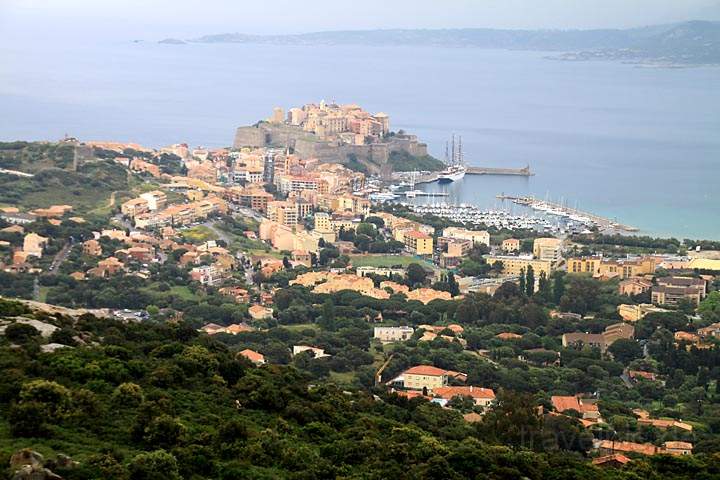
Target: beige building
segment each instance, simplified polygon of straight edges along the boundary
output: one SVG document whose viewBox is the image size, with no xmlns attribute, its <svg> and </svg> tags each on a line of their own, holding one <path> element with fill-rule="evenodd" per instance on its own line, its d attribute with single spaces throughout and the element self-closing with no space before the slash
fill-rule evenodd
<svg viewBox="0 0 720 480">
<path fill-rule="evenodd" d="M 527 272 L 529 266 L 532 266 L 536 280 L 542 271 L 549 277 L 555 268 L 553 262 L 546 260 L 535 259 L 527 256 L 509 256 L 491 255 L 486 257 L 488 264 L 493 265 L 498 262 L 502 262 L 503 267 L 502 274 L 513 276 L 518 276 L 523 272 Z"/>
<path fill-rule="evenodd" d="M 155 191 L 147 192 L 140 195 L 140 198 L 144 199 L 147 203 L 148 207 L 150 211 L 154 211 L 161 210 L 165 208 L 167 204 L 167 197 L 165 193 L 156 189 Z"/>
<path fill-rule="evenodd" d="M 331 218 L 329 213 L 323 212 L 317 212 L 314 216 L 314 229 L 319 232 L 323 233 L 328 232 L 332 232 L 333 230 L 331 224 Z"/>
<path fill-rule="evenodd" d="M 379 340 L 383 343 L 389 343 L 407 340 L 411 338 L 414 332 L 414 328 L 407 326 L 403 326 L 399 327 L 374 327 L 374 338 Z"/>
<path fill-rule="evenodd" d="M 518 252 L 520 251 L 520 240 L 514 238 L 504 239 L 501 246 L 502 251 L 507 253 Z"/>
<path fill-rule="evenodd" d="M 573 333 L 567 333 L 562 335 L 562 344 L 564 348 L 582 345 L 600 349 L 601 352 L 605 352 L 610 345 L 619 339 L 630 339 L 634 338 L 634 327 L 625 323 L 617 323 L 607 327 L 604 332 L 600 334 L 584 333 L 577 332 Z"/>
<path fill-rule="evenodd" d="M 617 307 L 618 314 L 627 322 L 634 322 L 644 318 L 649 313 L 667 312 L 668 310 L 656 307 L 651 304 L 640 304 L 636 305 L 622 304 Z"/>
<path fill-rule="evenodd" d="M 29 233 L 24 237 L 23 246 L 23 252 L 28 256 L 42 257 L 43 251 L 49 240 L 49 239 L 34 233 Z"/>
<path fill-rule="evenodd" d="M 416 230 L 412 230 L 403 234 L 403 240 L 408 250 L 415 255 L 432 255 L 433 251 L 433 237 L 427 234 Z"/>
<path fill-rule="evenodd" d="M 149 212 L 150 211 L 148 203 L 145 199 L 141 198 L 135 198 L 124 202 L 121 206 L 121 213 L 126 216 L 133 218 L 138 215 Z"/>
<path fill-rule="evenodd" d="M 618 293 L 621 295 L 629 295 L 627 296 L 638 295 L 647 292 L 653 285 L 651 281 L 641 278 L 628 278 L 620 282 L 618 288 Z"/>
<path fill-rule="evenodd" d="M 707 285 L 705 280 L 700 278 L 684 277 L 662 277 L 657 279 L 657 286 L 652 287 L 651 293 L 652 303 L 662 305 L 678 305 L 679 302 L 685 300 L 696 306 L 705 298 Z"/>
<path fill-rule="evenodd" d="M 83 254 L 91 256 L 102 256 L 102 248 L 100 242 L 94 239 L 92 239 L 83 243 Z"/>
<path fill-rule="evenodd" d="M 556 238 L 549 237 L 545 238 L 538 238 L 533 241 L 533 254 L 537 259 L 550 261 L 553 262 L 557 262 L 562 258 L 561 253 L 562 241 Z"/>
<path fill-rule="evenodd" d="M 267 206 L 267 216 L 270 220 L 286 226 L 292 227 L 298 224 L 298 221 L 301 217 L 296 203 L 288 201 L 270 201 Z"/>
<path fill-rule="evenodd" d="M 649 275 L 654 273 L 657 265 L 657 259 L 650 256 L 630 259 L 610 259 L 602 257 L 586 257 L 570 258 L 566 260 L 567 269 L 568 273 L 589 273 L 596 277 L 603 279 L 619 278 L 624 279 Z"/>
<path fill-rule="evenodd" d="M 436 389 L 447 386 L 448 382 L 448 371 L 429 365 L 418 365 L 407 370 L 402 374 L 403 384 L 406 389 L 417 390 L 426 390 L 431 392 Z"/>
<path fill-rule="evenodd" d="M 263 220 L 259 227 L 259 238 L 265 241 L 269 241 L 275 249 L 291 251 L 295 249 L 295 235 L 290 227 L 286 226 L 274 221 L 268 220 Z"/>
<path fill-rule="evenodd" d="M 490 234 L 486 231 L 477 231 L 454 227 L 448 227 L 443 230 L 442 236 L 448 238 L 464 240 L 468 240 L 475 244 L 482 244 L 488 246 L 490 245 Z"/>
</svg>

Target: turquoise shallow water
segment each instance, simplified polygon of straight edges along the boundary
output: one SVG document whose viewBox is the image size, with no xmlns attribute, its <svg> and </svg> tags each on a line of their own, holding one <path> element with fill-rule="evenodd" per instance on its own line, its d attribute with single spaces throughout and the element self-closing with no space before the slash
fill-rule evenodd
<svg viewBox="0 0 720 480">
<path fill-rule="evenodd" d="M 668 69 L 640 68 L 619 63 L 575 63 L 546 60 L 543 53 L 437 48 L 307 47 L 245 45 L 162 45 L 145 43 L 2 45 L 0 55 L 0 139 L 55 140 L 67 133 L 83 139 L 130 141 L 156 146 L 179 142 L 208 146 L 229 146 L 235 127 L 267 116 L 274 105 L 289 106 L 322 99 L 359 103 L 372 111 L 386 111 L 394 127 L 417 133 L 439 157 L 451 132 L 462 134 L 468 164 L 516 167 L 529 164 L 537 175 L 529 179 L 506 177 L 469 177 L 449 187 L 453 200 L 493 208 L 497 193 L 546 195 L 641 228 L 646 233 L 684 237 L 720 239 L 720 68 Z"/>
</svg>

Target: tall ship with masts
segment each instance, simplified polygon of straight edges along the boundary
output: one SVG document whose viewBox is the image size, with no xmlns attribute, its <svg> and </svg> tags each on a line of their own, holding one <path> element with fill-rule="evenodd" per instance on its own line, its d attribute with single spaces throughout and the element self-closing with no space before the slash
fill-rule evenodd
<svg viewBox="0 0 720 480">
<path fill-rule="evenodd" d="M 450 147 L 446 141 L 445 156 L 445 160 L 446 168 L 438 174 L 438 183 L 449 183 L 460 180 L 464 177 L 467 170 L 464 164 L 464 160 L 462 148 L 462 137 L 460 136 L 456 147 L 455 136 L 453 133 Z"/>
</svg>

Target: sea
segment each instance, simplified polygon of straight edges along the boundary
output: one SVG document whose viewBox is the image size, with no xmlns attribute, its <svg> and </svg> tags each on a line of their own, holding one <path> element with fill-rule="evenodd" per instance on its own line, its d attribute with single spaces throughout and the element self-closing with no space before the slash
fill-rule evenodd
<svg viewBox="0 0 720 480">
<path fill-rule="evenodd" d="M 534 177 L 470 176 L 448 186 L 428 185 L 429 190 L 445 189 L 450 195 L 442 201 L 474 204 L 487 209 L 513 208 L 497 200 L 496 195 L 530 195 L 563 203 L 637 227 L 646 235 L 720 240 L 720 67 L 654 68 L 616 62 L 569 62 L 548 59 L 549 53 L 468 48 L 196 44 L 170 45 L 151 42 L 86 42 L 70 44 L 39 39 L 32 43 L 0 45 L 0 140 L 57 140 L 67 135 L 86 140 L 134 142 L 154 147 L 183 142 L 195 146 L 218 147 L 231 145 L 235 128 L 268 117 L 274 106 L 290 107 L 321 100 L 360 104 L 370 111 L 390 114 L 392 129 L 417 134 L 440 159 L 452 134 L 461 135 L 467 164 L 492 167 L 529 167 Z"/>
</svg>

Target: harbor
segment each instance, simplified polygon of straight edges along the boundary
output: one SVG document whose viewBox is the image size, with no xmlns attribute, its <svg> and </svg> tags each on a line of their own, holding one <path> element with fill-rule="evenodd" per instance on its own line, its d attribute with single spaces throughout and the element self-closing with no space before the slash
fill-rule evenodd
<svg viewBox="0 0 720 480">
<path fill-rule="evenodd" d="M 522 196 L 515 196 L 500 194 L 495 197 L 502 201 L 509 201 L 515 204 L 527 207 L 547 214 L 579 221 L 590 221 L 594 224 L 602 231 L 636 232 L 640 230 L 633 226 L 622 224 L 610 219 L 592 213 L 569 207 L 561 203 L 554 202 L 547 200 L 538 200 L 532 197 Z"/>
<path fill-rule="evenodd" d="M 484 175 L 507 176 L 511 176 L 530 177 L 534 175 L 529 166 L 521 168 L 510 168 L 480 167 L 468 166 L 465 170 L 465 175 Z M 397 172 L 393 174 L 393 180 L 403 181 L 417 185 L 439 182 L 440 172 Z"/>
<path fill-rule="evenodd" d="M 452 221 L 484 228 L 495 228 L 505 230 L 532 230 L 545 234 L 562 236 L 573 234 L 590 233 L 590 229 L 596 226 L 589 218 L 584 221 L 541 214 L 519 214 L 500 209 L 482 209 L 474 205 L 441 203 L 425 204 L 400 203 L 420 215 L 429 214 L 448 219 Z"/>
</svg>

